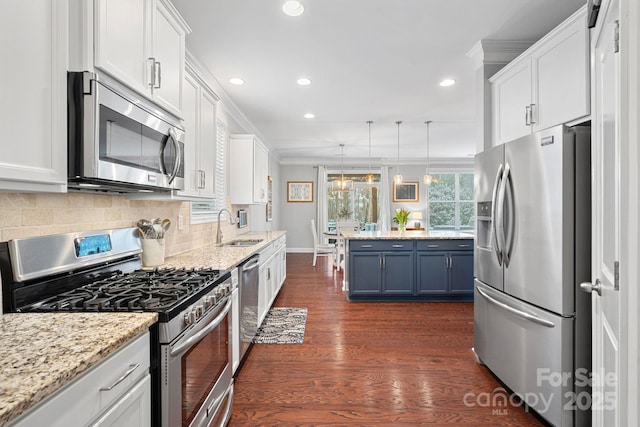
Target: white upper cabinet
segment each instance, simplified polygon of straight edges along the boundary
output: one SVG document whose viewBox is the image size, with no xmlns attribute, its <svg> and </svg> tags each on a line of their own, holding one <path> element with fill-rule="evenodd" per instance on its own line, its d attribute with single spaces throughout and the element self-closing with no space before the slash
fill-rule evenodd
<svg viewBox="0 0 640 427">
<path fill-rule="evenodd" d="M 230 135 L 230 194 L 232 204 L 263 204 L 267 202 L 268 164 L 268 150 L 254 135 L 244 134 Z"/>
<path fill-rule="evenodd" d="M 493 144 L 497 145 L 539 130 L 587 117 L 590 113 L 589 33 L 588 32 L 586 7 L 583 7 L 491 78 L 492 90 Z"/>
<path fill-rule="evenodd" d="M 201 82 L 199 78 L 191 71 L 187 71 L 185 75 L 184 90 L 184 123 L 186 132 L 185 137 L 185 190 L 176 193 L 181 196 L 204 198 L 211 198 L 215 196 L 214 180 L 215 174 L 216 130 L 216 107 L 218 100 Z"/>
<path fill-rule="evenodd" d="M 0 69 L 0 115 L 4 122 L 12 125 L 3 126 L 3 148 L 0 157 L 0 190 L 52 192 L 65 192 L 67 183 L 67 111 L 66 74 L 68 66 L 68 29 L 69 19 L 68 0 L 54 0 L 31 2 L 20 0 L 3 1 L 0 17 L 0 54 L 4 62 Z"/>
<path fill-rule="evenodd" d="M 494 140 L 499 143 L 506 142 L 527 134 L 531 132 L 528 116 L 532 97 L 532 68 L 530 60 L 523 60 L 516 64 L 510 64 L 510 70 L 498 80 L 493 82 L 492 89 L 493 108 L 492 112 L 494 123 Z"/>
<path fill-rule="evenodd" d="M 152 1 L 110 0 L 97 0 L 95 4 L 95 66 L 107 72 L 117 79 L 139 92 L 143 93 L 149 90 L 150 67 L 146 59 L 152 56 L 147 34 L 146 24 L 150 22 L 150 8 Z"/>
<path fill-rule="evenodd" d="M 191 30 L 168 0 L 95 0 L 95 18 L 94 65 L 144 96 L 150 98 L 160 106 L 178 117 L 182 117 L 182 84 L 184 77 L 185 51 L 185 35 Z"/>
</svg>

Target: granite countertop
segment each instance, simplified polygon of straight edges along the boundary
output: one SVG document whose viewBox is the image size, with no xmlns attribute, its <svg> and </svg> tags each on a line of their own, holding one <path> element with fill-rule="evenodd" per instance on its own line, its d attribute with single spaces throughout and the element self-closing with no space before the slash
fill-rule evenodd
<svg viewBox="0 0 640 427">
<path fill-rule="evenodd" d="M 284 231 L 268 231 L 264 232 L 249 232 L 236 236 L 228 241 L 262 239 L 262 241 L 254 245 L 246 247 L 223 247 L 213 243 L 175 255 L 166 258 L 162 267 L 189 268 L 211 268 L 221 270 L 230 270 L 252 255 L 256 253 L 280 237 L 287 233 Z"/>
<path fill-rule="evenodd" d="M 145 331 L 157 321 L 157 313 L 77 313 L 13 313 L 0 316 L 0 407 L 0 427 L 29 409 L 122 346 Z"/>
<path fill-rule="evenodd" d="M 398 231 L 343 231 L 342 233 L 346 239 L 353 240 L 415 240 L 438 239 L 474 239 L 474 234 L 471 232 L 449 231 L 414 231 L 408 230 L 402 233 Z"/>
</svg>

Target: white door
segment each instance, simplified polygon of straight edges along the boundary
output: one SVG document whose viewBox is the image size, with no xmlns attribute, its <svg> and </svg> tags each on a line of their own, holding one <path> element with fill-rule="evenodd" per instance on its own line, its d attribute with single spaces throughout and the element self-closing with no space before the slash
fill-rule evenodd
<svg viewBox="0 0 640 427">
<path fill-rule="evenodd" d="M 593 171 L 592 198 L 592 283 L 581 286 L 587 290 L 592 289 L 592 363 L 593 387 L 592 396 L 593 426 L 611 427 L 620 426 L 620 416 L 624 408 L 619 408 L 622 401 L 620 394 L 620 295 L 617 278 L 620 243 L 620 192 L 619 188 L 620 154 L 620 55 L 617 51 L 617 27 L 619 20 L 619 0 L 604 0 L 601 6 L 598 23 L 592 35 L 593 82 L 592 103 L 592 165 Z"/>
</svg>

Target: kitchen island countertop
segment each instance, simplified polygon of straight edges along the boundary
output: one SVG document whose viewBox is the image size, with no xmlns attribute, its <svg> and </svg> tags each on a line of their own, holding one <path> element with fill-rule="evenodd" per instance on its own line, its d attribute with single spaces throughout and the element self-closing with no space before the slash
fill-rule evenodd
<svg viewBox="0 0 640 427">
<path fill-rule="evenodd" d="M 343 231 L 342 233 L 346 239 L 353 240 L 417 240 L 440 239 L 474 239 L 474 234 L 471 232 L 466 232 L 445 230 L 441 231 L 413 231 L 409 230 L 404 232 L 394 231 Z"/>
<path fill-rule="evenodd" d="M 284 231 L 267 231 L 263 232 L 249 232 L 233 237 L 228 241 L 262 239 L 262 241 L 254 245 L 245 247 L 225 247 L 213 243 L 175 255 L 167 257 L 162 267 L 189 268 L 209 268 L 221 270 L 230 270 L 252 255 L 256 253 L 280 237 L 287 233 Z"/>
<path fill-rule="evenodd" d="M 157 321 L 157 313 L 13 313 L 0 316 L 0 391 L 0 427 L 34 406 L 52 393 L 74 380 L 78 376 L 130 341 L 144 332 Z"/>
</svg>

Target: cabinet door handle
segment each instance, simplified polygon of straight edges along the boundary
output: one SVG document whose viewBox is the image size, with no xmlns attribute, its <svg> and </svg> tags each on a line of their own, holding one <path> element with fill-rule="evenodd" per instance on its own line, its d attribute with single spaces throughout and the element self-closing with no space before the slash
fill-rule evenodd
<svg viewBox="0 0 640 427">
<path fill-rule="evenodd" d="M 150 74 L 151 72 L 150 78 L 150 82 L 149 84 L 150 88 L 154 88 L 156 83 L 156 66 L 157 62 L 154 57 L 149 57 L 147 61 L 151 61 L 151 67 Z"/>
<path fill-rule="evenodd" d="M 130 368 L 119 378 L 110 386 L 109 387 L 105 387 L 98 389 L 101 391 L 110 391 L 132 374 L 140 365 L 140 363 L 138 363 L 134 365 L 130 365 Z"/>
<path fill-rule="evenodd" d="M 467 248 L 471 246 L 472 245 L 466 244 L 459 244 L 458 246 L 461 248 Z"/>
<path fill-rule="evenodd" d="M 525 108 L 525 124 L 526 126 L 530 126 L 531 125 L 530 118 L 530 112 L 531 108 L 528 104 Z"/>
<path fill-rule="evenodd" d="M 161 88 L 161 78 L 162 80 L 161 63 L 158 61 L 154 61 L 157 66 L 157 86 L 154 86 L 154 88 Z"/>
<path fill-rule="evenodd" d="M 361 248 L 371 248 L 374 246 L 371 244 L 365 244 L 361 245 Z"/>
<path fill-rule="evenodd" d="M 383 267 L 383 259 L 382 255 L 379 255 L 379 269 L 382 269 Z"/>
<path fill-rule="evenodd" d="M 437 248 L 440 246 L 437 244 L 428 244 L 427 247 L 432 248 Z"/>
<path fill-rule="evenodd" d="M 529 113 L 529 123 L 532 124 L 536 124 L 536 122 L 534 119 L 534 110 L 535 104 L 530 104 Z"/>
<path fill-rule="evenodd" d="M 198 188 L 200 189 L 204 189 L 205 188 L 206 178 L 206 171 L 202 170 L 199 170 L 199 184 Z"/>
<path fill-rule="evenodd" d="M 402 248 L 405 246 L 401 244 L 393 244 L 392 247 L 395 248 Z"/>
</svg>

